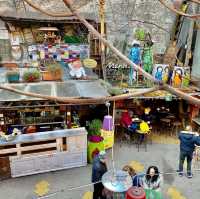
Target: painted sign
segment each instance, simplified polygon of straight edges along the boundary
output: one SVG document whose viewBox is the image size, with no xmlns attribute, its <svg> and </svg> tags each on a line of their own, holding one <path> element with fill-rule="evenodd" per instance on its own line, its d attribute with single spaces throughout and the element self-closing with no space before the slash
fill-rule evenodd
<svg viewBox="0 0 200 199">
<path fill-rule="evenodd" d="M 87 58 L 89 59 L 85 59 L 84 58 L 83 63 L 86 68 L 94 68 L 98 65 L 97 64 L 96 60 L 92 59 Z"/>
</svg>

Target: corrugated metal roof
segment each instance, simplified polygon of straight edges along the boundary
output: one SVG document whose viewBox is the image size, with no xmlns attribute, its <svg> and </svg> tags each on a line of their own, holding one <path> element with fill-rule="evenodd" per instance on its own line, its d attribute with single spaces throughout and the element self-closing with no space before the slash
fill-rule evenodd
<svg viewBox="0 0 200 199">
<path fill-rule="evenodd" d="M 14 88 L 28 92 L 38 93 L 39 94 L 52 96 L 67 97 L 73 97 L 88 98 L 105 97 L 109 96 L 109 94 L 106 89 L 102 86 L 99 80 L 91 81 L 85 81 L 70 80 L 72 81 L 60 82 L 42 82 L 38 83 L 20 84 L 5 84 L 3 85 L 8 85 L 13 87 Z M 0 101 L 28 101 L 37 100 L 40 98 L 37 98 L 26 96 L 21 95 L 4 90 L 0 89 Z"/>
</svg>

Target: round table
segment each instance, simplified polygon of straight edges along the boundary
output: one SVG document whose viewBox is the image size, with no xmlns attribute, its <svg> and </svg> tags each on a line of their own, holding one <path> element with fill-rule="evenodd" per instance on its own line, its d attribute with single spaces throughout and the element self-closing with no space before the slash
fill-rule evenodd
<svg viewBox="0 0 200 199">
<path fill-rule="evenodd" d="M 112 192 L 113 194 L 113 198 L 116 199 L 120 199 L 125 198 L 125 193 L 132 185 L 132 180 L 131 176 L 127 172 L 120 170 L 116 170 L 114 171 L 113 170 L 106 172 L 102 177 L 102 183 L 106 189 Z"/>
</svg>

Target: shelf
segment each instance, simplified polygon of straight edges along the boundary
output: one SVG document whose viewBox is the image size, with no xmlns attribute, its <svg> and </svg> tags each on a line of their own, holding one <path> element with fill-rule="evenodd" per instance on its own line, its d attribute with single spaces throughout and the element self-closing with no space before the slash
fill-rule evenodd
<svg viewBox="0 0 200 199">
<path fill-rule="evenodd" d="M 56 124 L 60 124 L 65 122 L 50 122 L 48 123 L 39 123 L 33 124 L 35 123 L 31 124 L 26 124 L 14 125 L 10 125 L 14 127 L 17 126 L 27 126 L 40 125 L 45 125 Z"/>
</svg>

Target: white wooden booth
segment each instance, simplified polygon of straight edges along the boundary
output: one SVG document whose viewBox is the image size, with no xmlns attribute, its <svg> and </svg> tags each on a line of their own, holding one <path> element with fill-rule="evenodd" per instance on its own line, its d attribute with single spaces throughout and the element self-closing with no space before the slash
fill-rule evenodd
<svg viewBox="0 0 200 199">
<path fill-rule="evenodd" d="M 87 166 L 87 131 L 83 128 L 77 128 L 75 129 L 68 129 L 52 131 L 43 132 L 39 132 L 31 134 L 25 134 L 19 135 L 12 141 L 4 141 L 0 140 L 0 165 L 4 168 L 0 173 L 4 171 L 7 172 L 7 176 L 13 177 L 17 177 L 46 172 L 59 170 L 76 167 Z"/>
</svg>

